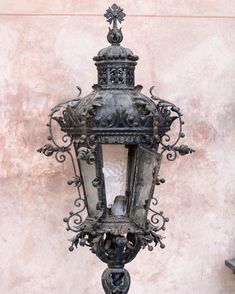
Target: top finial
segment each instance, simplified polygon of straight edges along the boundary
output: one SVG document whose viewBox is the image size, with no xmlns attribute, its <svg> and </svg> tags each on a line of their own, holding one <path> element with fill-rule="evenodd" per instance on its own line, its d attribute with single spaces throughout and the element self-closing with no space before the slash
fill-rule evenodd
<svg viewBox="0 0 235 294">
<path fill-rule="evenodd" d="M 126 15 L 123 11 L 123 9 L 115 4 L 112 5 L 112 6 L 107 9 L 105 14 L 104 15 L 107 19 L 107 20 L 111 25 L 113 22 L 113 27 L 111 30 L 109 27 L 109 32 L 107 36 L 108 41 L 113 45 L 120 45 L 118 44 L 122 41 L 123 37 L 121 30 L 117 28 L 117 20 L 121 23 Z"/>
<path fill-rule="evenodd" d="M 107 21 L 111 24 L 113 21 L 115 24 L 116 20 L 118 20 L 120 24 L 124 19 L 124 18 L 126 15 L 123 11 L 123 9 L 115 4 L 112 5 L 112 6 L 107 9 L 105 14 L 104 15 L 107 19 Z"/>
</svg>

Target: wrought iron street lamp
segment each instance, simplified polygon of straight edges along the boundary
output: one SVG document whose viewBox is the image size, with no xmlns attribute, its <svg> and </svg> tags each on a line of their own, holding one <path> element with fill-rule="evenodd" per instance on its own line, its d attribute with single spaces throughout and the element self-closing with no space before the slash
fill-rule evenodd
<svg viewBox="0 0 235 294">
<path fill-rule="evenodd" d="M 121 8 L 114 4 L 104 15 L 112 26 L 109 30 L 107 37 L 110 46 L 99 51 L 98 55 L 93 58 L 98 72 L 98 83 L 93 86 L 93 92 L 80 99 L 81 89 L 77 98 L 55 105 L 50 114 L 48 144 L 38 150 L 48 156 L 55 154 L 57 161 L 64 162 L 67 155 L 71 158 L 75 175 L 67 184 L 75 184 L 78 191 L 78 198 L 75 202 L 76 211 L 70 212 L 69 216 L 64 219 L 67 225 L 67 229 L 76 233 L 70 248 L 71 252 L 78 245 L 90 247 L 91 251 L 109 266 L 102 275 L 102 282 L 105 293 L 127 293 L 130 286 L 130 276 L 124 265 L 134 259 L 141 248 L 153 249 L 152 243 L 163 248 L 162 237 L 158 232 L 165 229 L 165 224 L 169 220 L 160 212 L 156 212 L 152 207 L 157 204 L 157 199 L 153 196 L 155 186 L 165 181 L 159 178 L 160 163 L 164 152 L 168 160 L 173 161 L 178 154 L 183 155 L 194 152 L 186 145 L 177 146 L 179 139 L 184 136 L 182 129 L 183 122 L 180 109 L 173 104 L 154 96 L 152 86 L 150 90 L 151 98 L 142 94 L 142 85 L 135 86 L 134 73 L 138 58 L 131 50 L 121 46 L 123 35 L 121 29 L 116 25 L 124 20 L 125 14 Z M 123 187 L 118 186 L 116 191 L 110 183 L 107 165 L 109 154 L 116 154 L 117 150 L 123 156 L 117 160 L 121 161 L 125 178 Z M 172 125 L 177 120 L 179 124 L 179 130 L 177 138 L 172 142 L 169 132 Z M 59 142 L 54 133 L 54 122 L 58 123 L 64 134 Z"/>
</svg>

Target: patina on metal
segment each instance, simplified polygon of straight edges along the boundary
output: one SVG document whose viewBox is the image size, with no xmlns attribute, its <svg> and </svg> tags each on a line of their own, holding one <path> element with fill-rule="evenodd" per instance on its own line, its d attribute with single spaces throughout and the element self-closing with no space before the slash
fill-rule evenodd
<svg viewBox="0 0 235 294">
<path fill-rule="evenodd" d="M 231 259 L 225 260 L 225 265 L 232 270 L 235 275 L 235 258 Z"/>
<path fill-rule="evenodd" d="M 109 31 L 107 37 L 110 46 L 99 51 L 97 55 L 93 58 L 98 72 L 98 82 L 93 87 L 93 91 L 81 99 L 81 90 L 78 86 L 79 95 L 73 99 L 59 104 L 54 107 L 49 115 L 49 144 L 37 150 L 47 156 L 55 155 L 58 162 L 65 162 L 66 156 L 71 158 L 74 173 L 74 177 L 68 181 L 68 185 L 74 185 L 78 192 L 78 197 L 74 203 L 77 210 L 71 211 L 64 221 L 67 225 L 67 230 L 75 232 L 75 236 L 71 240 L 70 252 L 79 245 L 90 247 L 91 252 L 108 265 L 102 276 L 102 283 L 105 293 L 128 293 L 130 285 L 130 276 L 124 265 L 134 259 L 140 250 L 146 247 L 151 251 L 155 245 L 165 248 L 159 231 L 165 230 L 165 225 L 169 220 L 163 213 L 155 210 L 158 201 L 154 196 L 154 187 L 166 181 L 159 177 L 160 162 L 165 153 L 168 160 L 172 161 L 176 159 L 177 154 L 184 155 L 194 151 L 186 145 L 177 145 L 179 141 L 184 135 L 182 131 L 182 114 L 179 108 L 173 104 L 157 97 L 153 93 L 153 86 L 150 90 L 150 97 L 145 96 L 142 92 L 142 86 L 135 84 L 135 68 L 138 58 L 130 49 L 120 46 L 124 36 L 117 24 L 122 22 L 126 16 L 122 9 L 114 3 L 106 12 L 104 16 L 112 27 Z M 103 171 L 103 144 L 123 144 L 128 150 L 127 174 L 125 195 L 117 195 L 111 208 L 107 206 L 105 183 L 105 179 Z M 179 131 L 177 137 L 173 140 L 169 134 L 172 124 L 178 122 Z M 54 133 L 54 122 L 58 123 L 64 135 L 58 140 Z"/>
</svg>

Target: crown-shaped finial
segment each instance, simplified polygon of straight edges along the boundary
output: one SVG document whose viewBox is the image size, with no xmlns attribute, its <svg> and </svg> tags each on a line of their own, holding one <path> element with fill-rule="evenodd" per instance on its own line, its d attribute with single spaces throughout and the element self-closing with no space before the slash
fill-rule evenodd
<svg viewBox="0 0 235 294">
<path fill-rule="evenodd" d="M 123 39 L 123 35 L 121 31 L 121 27 L 119 30 L 117 26 L 117 22 L 118 20 L 120 24 L 123 21 L 126 14 L 124 13 L 122 8 L 115 4 L 112 5 L 112 6 L 107 9 L 105 14 L 104 15 L 106 19 L 107 17 L 107 23 L 108 21 L 111 25 L 113 22 L 113 29 L 109 28 L 109 32 L 107 36 L 108 42 L 112 44 L 113 45 L 119 45 Z"/>
</svg>

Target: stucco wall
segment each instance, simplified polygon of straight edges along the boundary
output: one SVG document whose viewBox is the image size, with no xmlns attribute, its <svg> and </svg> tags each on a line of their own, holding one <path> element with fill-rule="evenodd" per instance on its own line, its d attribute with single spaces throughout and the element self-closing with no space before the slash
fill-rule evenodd
<svg viewBox="0 0 235 294">
<path fill-rule="evenodd" d="M 224 259 L 235 256 L 235 85 L 235 0 L 174 0 L 128 1 L 120 0 L 116 3 L 123 7 L 128 16 L 123 24 L 124 46 L 131 48 L 140 58 L 136 71 L 136 82 L 142 84 L 146 95 L 151 86 L 156 84 L 156 94 L 179 105 L 184 113 L 186 139 L 182 141 L 196 149 L 196 153 L 171 163 L 164 159 L 160 175 L 167 180 L 156 192 L 160 207 L 171 220 L 167 225 L 165 250 L 156 249 L 152 252 L 142 251 L 132 263 L 127 266 L 132 276 L 131 294 L 144 293 L 173 294 L 235 294 L 235 278 L 231 271 L 224 266 Z M 72 208 L 76 193 L 75 189 L 67 186 L 66 181 L 72 174 L 70 164 L 59 164 L 52 158 L 46 158 L 35 151 L 46 142 L 47 130 L 45 125 L 50 108 L 62 100 L 77 95 L 76 85 L 81 86 L 85 95 L 91 91 L 91 85 L 96 82 L 96 71 L 92 58 L 99 50 L 107 45 L 106 38 L 107 24 L 102 16 L 105 10 L 114 1 L 80 1 L 68 0 L 8 1 L 0 0 L 0 88 L 1 92 L 0 119 L 0 166 L 0 294 L 34 294 L 103 293 L 100 282 L 100 276 L 105 267 L 87 248 L 80 248 L 71 254 L 67 249 L 70 243 L 66 241 L 71 235 L 66 231 L 62 220 Z"/>
</svg>

